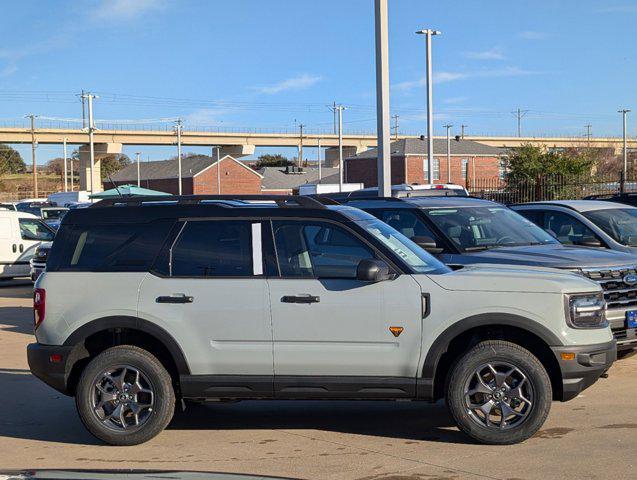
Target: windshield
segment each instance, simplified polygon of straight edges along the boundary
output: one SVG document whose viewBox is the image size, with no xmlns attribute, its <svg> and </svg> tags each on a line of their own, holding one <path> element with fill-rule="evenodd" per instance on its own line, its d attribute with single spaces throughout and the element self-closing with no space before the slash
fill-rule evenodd
<svg viewBox="0 0 637 480">
<path fill-rule="evenodd" d="M 423 210 L 427 217 L 462 251 L 475 251 L 506 246 L 522 246 L 552 244 L 558 243 L 554 238 L 530 221 L 513 211 L 505 207 L 493 206 L 495 207 L 464 207 Z"/>
<path fill-rule="evenodd" d="M 385 223 L 375 219 L 373 220 L 360 220 L 355 222 L 362 227 L 396 254 L 412 269 L 413 273 L 445 273 L 450 271 L 445 265 L 436 259 L 402 234 Z"/>
<path fill-rule="evenodd" d="M 582 214 L 594 223 L 620 244 L 628 246 L 637 246 L 637 209 L 623 208 L 608 209 L 586 212 Z"/>
</svg>

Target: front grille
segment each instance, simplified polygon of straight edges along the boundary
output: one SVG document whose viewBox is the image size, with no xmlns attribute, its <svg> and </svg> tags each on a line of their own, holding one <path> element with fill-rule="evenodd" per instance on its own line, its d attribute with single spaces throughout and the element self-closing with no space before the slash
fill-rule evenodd
<svg viewBox="0 0 637 480">
<path fill-rule="evenodd" d="M 592 269 L 582 269 L 583 275 L 599 283 L 602 287 L 604 291 L 604 296 L 609 309 L 616 308 L 624 308 L 632 306 L 637 306 L 637 284 L 628 284 L 624 282 L 624 278 L 630 274 L 637 275 L 637 266 L 623 266 L 625 267 Z"/>
</svg>

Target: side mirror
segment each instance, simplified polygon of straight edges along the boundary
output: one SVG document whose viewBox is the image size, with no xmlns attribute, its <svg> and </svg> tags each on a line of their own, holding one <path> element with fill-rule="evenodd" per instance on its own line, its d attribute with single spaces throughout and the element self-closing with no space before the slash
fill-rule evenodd
<svg viewBox="0 0 637 480">
<path fill-rule="evenodd" d="M 434 239 L 430 237 L 426 236 L 416 236 L 412 238 L 412 241 L 431 254 L 439 254 L 443 252 L 443 248 L 439 247 Z"/>
<path fill-rule="evenodd" d="M 596 248 L 602 247 L 602 243 L 597 238 L 593 237 L 585 237 L 580 240 L 574 242 L 575 245 L 587 247 L 598 247 Z"/>
<path fill-rule="evenodd" d="M 356 276 L 357 280 L 367 282 L 379 282 L 392 279 L 394 277 L 390 272 L 389 266 L 385 261 L 374 259 L 365 259 L 360 261 L 357 267 L 357 274 Z"/>
</svg>

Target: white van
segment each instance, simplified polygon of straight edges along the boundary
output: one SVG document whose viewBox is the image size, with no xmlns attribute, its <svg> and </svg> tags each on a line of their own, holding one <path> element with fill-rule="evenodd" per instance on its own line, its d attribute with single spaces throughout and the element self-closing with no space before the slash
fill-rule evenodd
<svg viewBox="0 0 637 480">
<path fill-rule="evenodd" d="M 44 242 L 53 240 L 55 233 L 37 217 L 28 213 L 5 210 L 0 210 L 0 278 L 27 277 L 30 273 L 30 260 L 34 255 L 36 247 Z"/>
</svg>

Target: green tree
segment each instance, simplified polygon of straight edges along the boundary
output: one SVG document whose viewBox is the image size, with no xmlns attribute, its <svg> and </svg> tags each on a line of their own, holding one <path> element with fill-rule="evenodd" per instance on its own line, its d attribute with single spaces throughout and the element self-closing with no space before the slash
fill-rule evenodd
<svg viewBox="0 0 637 480">
<path fill-rule="evenodd" d="M 107 178 L 123 168 L 131 163 L 130 159 L 127 155 L 123 154 L 115 154 L 111 155 L 108 155 L 102 158 L 101 159 L 101 176 L 102 180 L 109 179 Z"/>
<path fill-rule="evenodd" d="M 258 157 L 258 160 L 255 166 L 255 169 L 258 169 L 266 167 L 283 167 L 293 165 L 293 163 L 281 154 L 265 154 Z"/>
<path fill-rule="evenodd" d="M 24 173 L 26 170 L 26 165 L 19 152 L 10 146 L 5 144 L 0 144 L 0 175 Z"/>
</svg>

